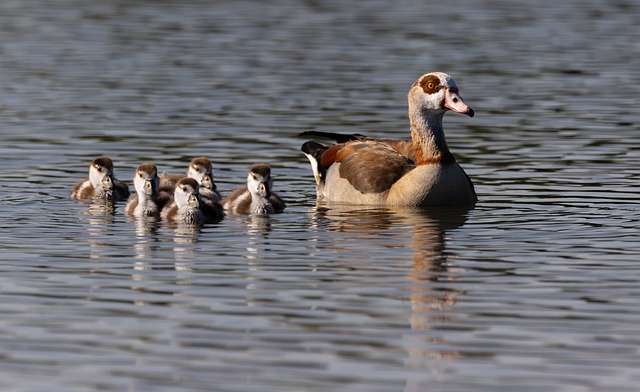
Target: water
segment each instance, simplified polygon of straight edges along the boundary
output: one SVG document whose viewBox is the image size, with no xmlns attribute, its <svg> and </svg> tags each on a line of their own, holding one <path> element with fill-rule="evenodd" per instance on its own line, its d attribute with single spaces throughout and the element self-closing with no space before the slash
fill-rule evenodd
<svg viewBox="0 0 640 392">
<path fill-rule="evenodd" d="M 639 235 L 640 154 L 637 146 L 640 82 L 639 5 L 631 1 L 428 2 L 405 0 L 393 2 L 236 1 L 232 2 L 130 1 L 103 2 L 11 0 L 0 3 L 0 248 L 0 388 L 4 391 L 268 391 L 602 391 L 635 391 L 640 380 Z M 407 137 L 406 92 L 417 76 L 436 69 L 453 74 L 467 103 L 476 110 L 476 118 L 447 114 L 445 122 L 448 144 L 476 185 L 481 202 L 473 209 L 422 211 L 316 205 L 313 180 L 297 132 L 311 129 L 392 137 Z M 265 218 L 234 216 L 196 231 L 181 231 L 161 223 L 144 225 L 123 215 L 123 203 L 113 211 L 68 198 L 73 184 L 85 176 L 90 160 L 103 153 L 115 159 L 117 177 L 129 181 L 140 162 L 155 162 L 163 172 L 183 172 L 192 156 L 207 155 L 214 161 L 217 184 L 224 193 L 241 184 L 251 162 L 269 162 L 273 168 L 276 189 L 289 205 L 285 213 Z"/>
</svg>

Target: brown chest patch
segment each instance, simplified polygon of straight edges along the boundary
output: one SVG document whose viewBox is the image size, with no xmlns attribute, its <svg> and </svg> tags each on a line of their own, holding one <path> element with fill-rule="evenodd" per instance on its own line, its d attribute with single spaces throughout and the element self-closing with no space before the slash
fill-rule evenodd
<svg viewBox="0 0 640 392">
<path fill-rule="evenodd" d="M 438 164 L 443 164 L 448 163 L 455 162 L 455 159 L 452 154 L 448 151 L 435 155 L 425 156 L 420 148 L 415 148 L 416 161 L 415 161 L 417 165 Z"/>
</svg>

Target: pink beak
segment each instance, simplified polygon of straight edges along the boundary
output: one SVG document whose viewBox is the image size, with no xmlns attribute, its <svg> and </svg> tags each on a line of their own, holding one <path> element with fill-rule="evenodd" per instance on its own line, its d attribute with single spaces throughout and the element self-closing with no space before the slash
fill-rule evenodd
<svg viewBox="0 0 640 392">
<path fill-rule="evenodd" d="M 463 100 L 459 95 L 458 91 L 453 91 L 448 88 L 445 92 L 445 97 L 444 106 L 452 111 L 467 115 L 471 117 L 475 114 L 473 109 L 466 105 Z"/>
</svg>

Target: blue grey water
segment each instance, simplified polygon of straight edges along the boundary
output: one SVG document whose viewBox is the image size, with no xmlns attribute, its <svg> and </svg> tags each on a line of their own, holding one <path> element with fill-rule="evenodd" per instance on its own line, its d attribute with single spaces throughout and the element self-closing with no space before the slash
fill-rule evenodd
<svg viewBox="0 0 640 392">
<path fill-rule="evenodd" d="M 638 137 L 640 129 L 640 3 L 631 0 L 429 1 L 151 1 L 9 0 L 0 2 L 0 385 L 1 391 L 636 391 L 640 382 L 640 151 Z M 476 116 L 445 115 L 448 145 L 475 183 L 480 200 L 475 209 L 412 211 L 317 204 L 309 163 L 299 150 L 302 130 L 364 133 L 382 137 L 409 137 L 405 97 L 411 83 L 423 73 L 438 70 L 451 73 Z M 266 217 L 233 216 L 192 231 L 126 218 L 121 202 L 113 211 L 68 197 L 73 184 L 86 175 L 90 161 L 102 153 L 114 158 L 117 176 L 130 184 L 134 169 L 141 162 L 155 162 L 161 171 L 182 173 L 192 156 L 207 155 L 214 161 L 217 184 L 224 193 L 242 184 L 250 163 L 265 162 L 272 164 L 276 189 L 289 205 L 283 214 Z"/>
</svg>

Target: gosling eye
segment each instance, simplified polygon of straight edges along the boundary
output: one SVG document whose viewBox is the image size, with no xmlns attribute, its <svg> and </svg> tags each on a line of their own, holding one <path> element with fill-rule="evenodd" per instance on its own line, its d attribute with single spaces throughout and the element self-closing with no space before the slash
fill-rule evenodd
<svg viewBox="0 0 640 392">
<path fill-rule="evenodd" d="M 95 167 L 98 172 L 102 172 L 103 171 L 102 167 L 98 166 L 95 166 Z"/>
</svg>

